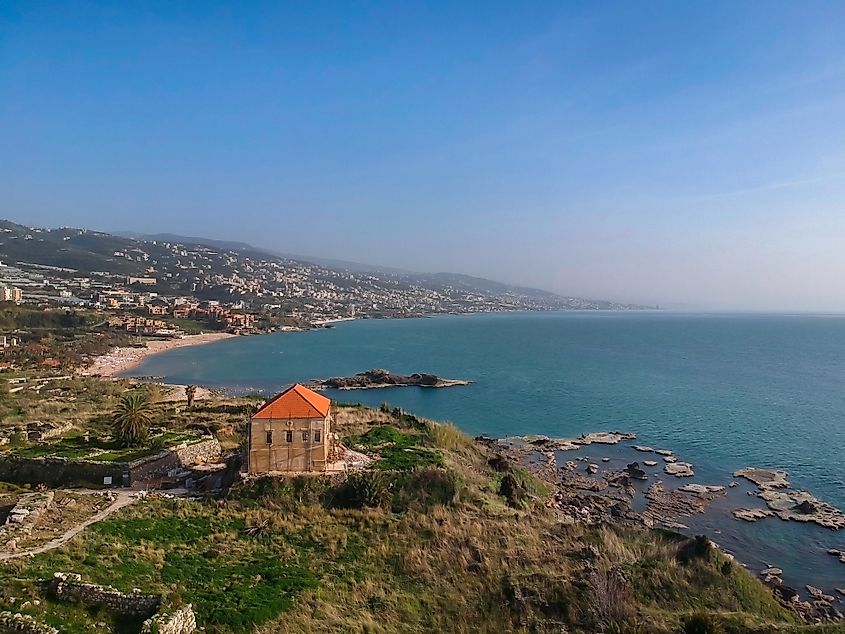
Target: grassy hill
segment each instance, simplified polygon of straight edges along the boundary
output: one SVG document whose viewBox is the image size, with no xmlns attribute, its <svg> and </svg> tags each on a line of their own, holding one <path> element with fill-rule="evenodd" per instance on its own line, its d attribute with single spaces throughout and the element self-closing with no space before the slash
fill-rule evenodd
<svg viewBox="0 0 845 634">
<path fill-rule="evenodd" d="M 84 632 L 103 622 L 110 631 L 137 632 L 138 623 L 114 621 L 106 614 L 44 600 L 43 584 L 55 571 L 76 572 L 91 582 L 163 593 L 168 607 L 191 602 L 205 632 L 383 632 L 727 632 L 835 632 L 838 628 L 804 626 L 761 583 L 702 540 L 690 540 L 674 533 L 608 524 L 563 524 L 544 503 L 551 488 L 515 465 L 504 465 L 452 426 L 421 420 L 396 410 L 351 406 L 338 408 L 337 425 L 348 445 L 379 456 L 371 468 L 348 479 L 321 477 L 253 480 L 236 486 L 222 499 L 147 499 L 94 526 L 60 549 L 0 566 L 0 610 L 12 606 L 71 632 Z"/>
</svg>

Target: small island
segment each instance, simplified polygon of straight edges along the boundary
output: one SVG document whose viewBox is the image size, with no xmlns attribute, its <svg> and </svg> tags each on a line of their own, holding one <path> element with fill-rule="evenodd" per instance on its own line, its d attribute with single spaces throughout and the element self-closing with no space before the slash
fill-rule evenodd
<svg viewBox="0 0 845 634">
<path fill-rule="evenodd" d="M 368 371 L 345 377 L 336 377 L 312 381 L 311 386 L 315 389 L 338 389 L 343 390 L 366 389 L 372 389 L 409 386 L 431 388 L 442 388 L 468 385 L 473 382 L 467 380 L 445 379 L 429 373 L 416 373 L 409 375 L 394 374 L 385 369 L 377 368 Z"/>
</svg>

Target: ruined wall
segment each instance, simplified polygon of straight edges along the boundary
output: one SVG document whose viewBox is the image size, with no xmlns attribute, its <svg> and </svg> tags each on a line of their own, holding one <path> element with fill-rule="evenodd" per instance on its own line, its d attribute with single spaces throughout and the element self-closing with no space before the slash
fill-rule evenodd
<svg viewBox="0 0 845 634">
<path fill-rule="evenodd" d="M 196 629 L 196 622 L 195 615 L 190 604 L 189 604 L 169 614 L 160 614 L 152 617 L 144 622 L 141 630 L 141 634 L 192 634 Z"/>
<path fill-rule="evenodd" d="M 129 594 L 122 593 L 116 589 L 82 582 L 79 574 L 57 572 L 49 585 L 48 590 L 51 595 L 58 600 L 76 603 L 92 608 L 101 608 L 118 615 L 141 617 L 149 617 L 157 611 L 161 602 L 161 596 L 154 594 L 133 593 Z"/>
<path fill-rule="evenodd" d="M 41 458 L 29 458 L 3 454 L 0 458 L 0 481 L 31 485 L 42 484 L 52 487 L 75 486 L 103 486 L 103 478 L 110 475 L 114 486 L 121 486 L 122 476 L 128 466 L 124 463 L 106 463 L 64 459 L 55 457 Z"/>
<path fill-rule="evenodd" d="M 129 463 L 128 469 L 130 476 L 130 484 L 165 474 L 170 470 L 188 466 L 202 462 L 216 460 L 221 454 L 222 450 L 218 441 L 214 437 L 191 444 L 184 444 L 174 448 L 170 448 L 152 456 L 146 457 Z"/>
<path fill-rule="evenodd" d="M 58 634 L 59 631 L 54 627 L 36 622 L 32 616 L 23 614 L 4 611 L 0 613 L 0 632 L 4 633 L 9 633 L 18 632 L 26 634 Z"/>
<path fill-rule="evenodd" d="M 183 444 L 178 447 L 166 449 L 157 454 L 139 459 L 129 463 L 121 462 L 100 462 L 85 460 L 72 460 L 56 457 L 29 458 L 11 455 L 0 455 L 0 481 L 34 485 L 43 484 L 52 487 L 75 486 L 103 486 L 104 477 L 112 477 L 112 486 L 121 487 L 124 473 L 129 474 L 130 484 L 157 475 L 162 475 L 173 469 L 219 458 L 221 451 L 220 443 L 213 437 L 193 444 Z"/>
</svg>

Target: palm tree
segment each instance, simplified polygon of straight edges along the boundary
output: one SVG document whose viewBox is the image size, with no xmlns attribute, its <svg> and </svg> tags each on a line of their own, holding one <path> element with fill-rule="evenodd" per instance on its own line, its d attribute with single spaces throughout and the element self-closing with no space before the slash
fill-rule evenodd
<svg viewBox="0 0 845 634">
<path fill-rule="evenodd" d="M 187 404 L 188 408 L 191 408 L 197 389 L 196 385 L 187 385 L 184 387 L 187 400 Z"/>
<path fill-rule="evenodd" d="M 135 445 L 144 442 L 147 438 L 152 418 L 152 404 L 145 393 L 136 391 L 124 395 L 119 402 L 112 414 L 112 420 L 115 436 L 128 445 Z"/>
</svg>

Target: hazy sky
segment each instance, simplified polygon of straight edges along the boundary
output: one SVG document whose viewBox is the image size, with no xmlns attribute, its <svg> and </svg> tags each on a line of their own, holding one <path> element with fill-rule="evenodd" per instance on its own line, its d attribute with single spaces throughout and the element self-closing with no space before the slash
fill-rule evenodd
<svg viewBox="0 0 845 634">
<path fill-rule="evenodd" d="M 0 2 L 0 216 L 28 224 L 179 233 L 240 240 L 289 252 L 327 256 L 428 271 L 451 270 L 590 297 L 714 308 L 845 310 L 845 3 L 841 2 L 393 2 L 56 2 Z"/>
</svg>

